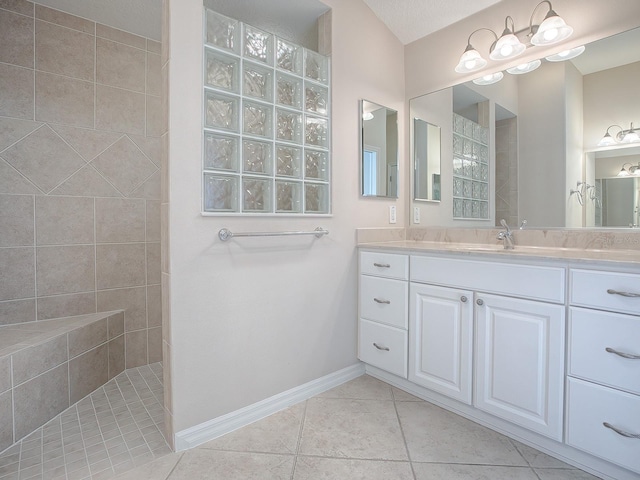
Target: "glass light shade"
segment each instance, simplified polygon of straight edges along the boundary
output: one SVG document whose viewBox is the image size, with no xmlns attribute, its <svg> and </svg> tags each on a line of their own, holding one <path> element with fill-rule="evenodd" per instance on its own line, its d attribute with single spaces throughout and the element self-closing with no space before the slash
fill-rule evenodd
<svg viewBox="0 0 640 480">
<path fill-rule="evenodd" d="M 522 54 L 525 50 L 526 46 L 520 42 L 516 35 L 507 30 L 505 31 L 498 41 L 496 42 L 495 46 L 490 55 L 491 60 L 504 60 L 514 58 Z"/>
<path fill-rule="evenodd" d="M 622 143 L 633 143 L 640 142 L 640 137 L 637 132 L 638 131 L 632 130 L 627 133 L 626 133 L 622 139 Z"/>
<path fill-rule="evenodd" d="M 362 116 L 363 120 L 366 121 L 372 120 L 374 117 L 373 113 L 369 112 L 364 112 Z"/>
<path fill-rule="evenodd" d="M 481 69 L 487 65 L 487 61 L 470 45 L 468 45 L 467 48 L 461 57 L 459 62 L 455 69 L 456 73 L 468 73 L 476 71 Z"/>
<path fill-rule="evenodd" d="M 552 10 L 550 10 L 545 19 L 531 39 L 531 44 L 538 46 L 555 44 L 564 40 L 570 36 L 573 32 L 573 28 L 565 24 L 565 21 Z"/>
<path fill-rule="evenodd" d="M 602 147 L 615 145 L 616 143 L 615 139 L 607 132 L 603 137 L 598 143 L 597 146 Z"/>
<path fill-rule="evenodd" d="M 571 49 L 565 50 L 557 54 L 545 57 L 547 61 L 554 62 L 558 62 L 567 60 L 575 58 L 580 55 L 585 51 L 585 46 L 581 46 Z"/>
<path fill-rule="evenodd" d="M 616 175 L 620 177 L 625 177 L 630 175 L 630 174 L 623 166 L 619 173 Z"/>
<path fill-rule="evenodd" d="M 541 60 L 538 59 L 530 62 L 518 65 L 518 66 L 507 69 L 507 72 L 515 75 L 528 73 L 538 68 L 541 64 Z"/>
<path fill-rule="evenodd" d="M 482 76 L 473 80 L 473 83 L 477 85 L 490 85 L 499 82 L 504 76 L 503 72 L 497 72 L 495 73 Z"/>
</svg>

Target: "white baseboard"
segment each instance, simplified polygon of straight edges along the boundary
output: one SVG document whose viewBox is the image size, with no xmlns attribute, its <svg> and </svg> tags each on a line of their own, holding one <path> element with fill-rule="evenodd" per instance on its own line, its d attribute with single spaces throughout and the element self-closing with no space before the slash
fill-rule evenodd
<svg viewBox="0 0 640 480">
<path fill-rule="evenodd" d="M 175 451 L 183 451 L 197 446 L 243 427 L 335 387 L 347 382 L 364 374 L 366 369 L 363 363 L 359 363 L 335 372 L 235 411 L 181 431 L 175 434 Z"/>
</svg>

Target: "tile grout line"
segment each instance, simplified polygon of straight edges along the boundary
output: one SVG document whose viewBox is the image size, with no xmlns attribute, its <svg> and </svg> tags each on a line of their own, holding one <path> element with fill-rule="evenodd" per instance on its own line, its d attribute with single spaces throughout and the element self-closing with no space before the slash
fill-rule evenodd
<svg viewBox="0 0 640 480">
<path fill-rule="evenodd" d="M 394 409 L 402 437 L 402 438 L 410 468 L 414 479 L 415 480 L 417 479 L 410 452 L 406 439 L 406 438 L 398 410 L 394 393 L 393 388 L 389 386 L 391 392 L 391 396 L 393 400 Z"/>
<path fill-rule="evenodd" d="M 302 442 L 304 427 L 306 419 L 307 410 L 308 404 L 308 399 L 304 401 L 303 412 L 300 424 L 295 454 L 294 456 L 291 476 L 291 480 L 293 480 L 295 473 L 300 452 Z"/>
</svg>

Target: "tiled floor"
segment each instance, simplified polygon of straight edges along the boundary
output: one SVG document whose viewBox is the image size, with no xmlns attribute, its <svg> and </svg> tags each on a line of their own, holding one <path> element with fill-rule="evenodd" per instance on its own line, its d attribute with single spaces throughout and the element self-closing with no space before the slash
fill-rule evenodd
<svg viewBox="0 0 640 480">
<path fill-rule="evenodd" d="M 160 363 L 127 370 L 106 384 L 0 455 L 0 480 L 46 479 L 75 480 L 87 479 L 96 480 L 110 478 L 166 455 L 171 452 L 161 432 L 164 420 L 163 407 L 162 367 Z"/>
<path fill-rule="evenodd" d="M 121 475 L 117 480 L 253 480 L 322 480 L 560 480 L 587 480 L 596 478 L 515 441 L 418 399 L 369 376 L 363 376 L 337 388 L 220 438 L 188 451 L 171 454 Z"/>
</svg>

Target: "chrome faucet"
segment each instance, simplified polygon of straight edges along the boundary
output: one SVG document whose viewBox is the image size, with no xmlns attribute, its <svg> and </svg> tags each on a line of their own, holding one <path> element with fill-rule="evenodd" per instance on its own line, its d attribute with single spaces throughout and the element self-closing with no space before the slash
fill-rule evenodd
<svg viewBox="0 0 640 480">
<path fill-rule="evenodd" d="M 501 224 L 505 229 L 504 231 L 500 231 L 497 236 L 497 239 L 502 240 L 504 245 L 504 249 L 514 249 L 513 233 L 504 219 L 502 219 Z"/>
</svg>

